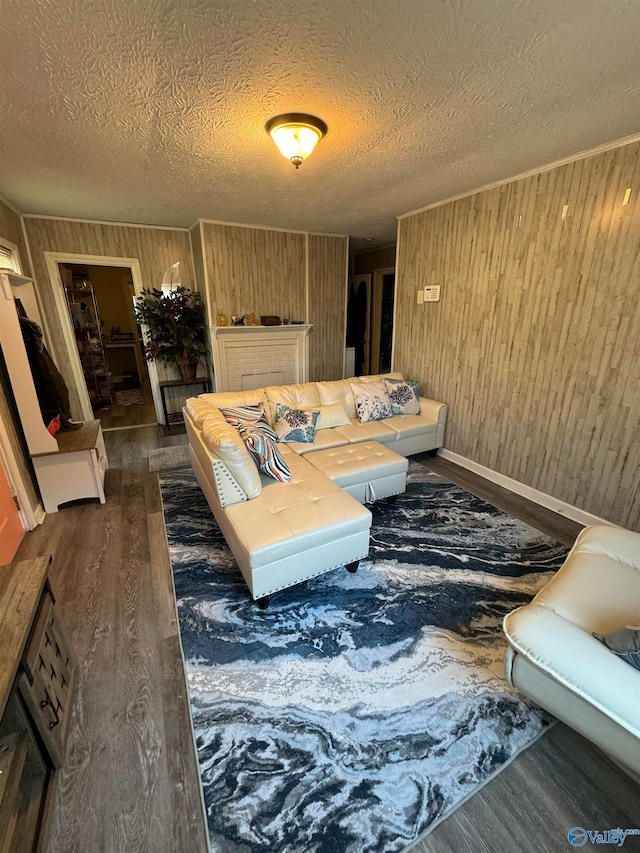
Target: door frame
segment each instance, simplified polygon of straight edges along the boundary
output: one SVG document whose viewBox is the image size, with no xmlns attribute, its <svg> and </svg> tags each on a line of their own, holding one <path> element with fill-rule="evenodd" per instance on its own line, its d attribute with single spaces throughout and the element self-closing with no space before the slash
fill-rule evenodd
<svg viewBox="0 0 640 853">
<path fill-rule="evenodd" d="M 364 362 L 362 375 L 370 375 L 371 351 L 371 327 L 372 285 L 372 279 L 371 272 L 357 275 L 353 274 L 349 276 L 349 285 L 357 286 L 360 282 L 365 283 L 367 298 L 366 325 L 364 339 Z M 346 333 L 346 323 L 345 325 L 345 335 Z"/>
<path fill-rule="evenodd" d="M 371 320 L 370 363 L 372 362 L 375 354 L 376 367 L 375 374 L 379 373 L 380 365 L 380 354 L 382 311 L 383 284 L 384 276 L 390 274 L 395 275 L 396 271 L 395 267 L 376 268 L 373 273 Z M 394 287 L 394 313 L 395 311 L 395 289 Z M 392 343 L 392 354 L 393 352 L 393 341 Z"/>
<path fill-rule="evenodd" d="M 140 295 L 144 287 L 139 258 L 132 258 L 47 251 L 43 253 L 52 287 L 56 310 L 62 331 L 65 348 L 68 356 L 81 406 L 83 420 L 93 419 L 93 413 L 76 343 L 75 336 L 68 310 L 63 284 L 58 264 L 63 263 L 130 268 L 135 294 Z M 158 423 L 164 424 L 164 417 L 156 362 L 147 362 L 150 384 Z"/>
</svg>

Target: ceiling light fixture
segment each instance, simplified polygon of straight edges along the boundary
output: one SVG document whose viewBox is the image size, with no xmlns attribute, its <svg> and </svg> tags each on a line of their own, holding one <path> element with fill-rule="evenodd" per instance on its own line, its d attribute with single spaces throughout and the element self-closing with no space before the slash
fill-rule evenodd
<svg viewBox="0 0 640 853">
<path fill-rule="evenodd" d="M 328 131 L 327 123 L 314 116 L 300 113 L 289 113 L 273 117 L 265 124 L 265 129 L 278 147 L 283 155 L 292 162 L 297 170 L 303 160 L 310 156 L 318 142 L 325 136 Z"/>
</svg>

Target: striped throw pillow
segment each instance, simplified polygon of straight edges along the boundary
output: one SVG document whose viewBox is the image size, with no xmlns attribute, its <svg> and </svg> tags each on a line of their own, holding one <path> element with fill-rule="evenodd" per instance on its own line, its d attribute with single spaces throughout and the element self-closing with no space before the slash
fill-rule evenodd
<svg viewBox="0 0 640 853">
<path fill-rule="evenodd" d="M 258 430 L 273 441 L 277 441 L 277 437 L 275 433 L 272 429 L 266 416 L 263 403 L 255 406 L 222 407 L 219 409 L 225 420 L 237 429 L 241 434 L 244 429 Z"/>
<path fill-rule="evenodd" d="M 288 482 L 291 478 L 290 470 L 275 444 L 261 429 L 255 429 L 244 427 L 239 431 L 249 452 L 262 472 L 280 482 Z"/>
</svg>

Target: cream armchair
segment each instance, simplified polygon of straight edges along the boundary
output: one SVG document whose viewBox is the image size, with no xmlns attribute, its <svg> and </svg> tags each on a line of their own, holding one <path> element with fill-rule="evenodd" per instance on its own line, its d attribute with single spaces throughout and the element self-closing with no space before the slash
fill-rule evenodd
<svg viewBox="0 0 640 853">
<path fill-rule="evenodd" d="M 526 606 L 512 612 L 504 619 L 504 630 L 510 645 L 506 660 L 506 673 L 509 683 L 599 746 L 635 778 L 640 778 L 640 672 L 611 651 L 591 633 L 607 634 L 625 625 L 640 625 L 640 534 L 616 527 L 592 526 L 582 530 L 562 567 L 548 585 Z"/>
</svg>

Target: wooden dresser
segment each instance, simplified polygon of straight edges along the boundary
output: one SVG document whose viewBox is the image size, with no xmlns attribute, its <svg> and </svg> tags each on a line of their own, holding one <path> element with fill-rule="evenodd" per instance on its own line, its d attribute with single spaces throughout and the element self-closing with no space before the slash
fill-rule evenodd
<svg viewBox="0 0 640 853">
<path fill-rule="evenodd" d="M 46 556 L 0 567 L 0 771 L 0 853 L 38 851 L 41 845 L 47 801 L 55 771 L 62 766 L 73 697 L 75 664 L 50 584 L 48 575 L 51 558 Z"/>
</svg>

